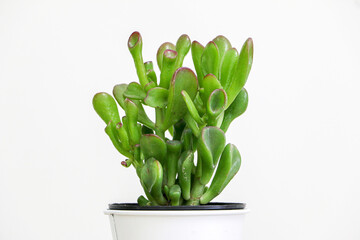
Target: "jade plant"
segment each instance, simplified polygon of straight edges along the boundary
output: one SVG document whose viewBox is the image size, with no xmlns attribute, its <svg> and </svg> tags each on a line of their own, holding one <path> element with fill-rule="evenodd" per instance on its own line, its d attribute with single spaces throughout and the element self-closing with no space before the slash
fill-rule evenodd
<svg viewBox="0 0 360 240">
<path fill-rule="evenodd" d="M 160 73 L 159 78 L 155 73 L 152 61 L 144 62 L 142 55 L 142 38 L 139 32 L 133 32 L 128 41 L 128 48 L 133 58 L 139 82 L 134 82 L 116 85 L 113 89 L 113 98 L 110 94 L 103 92 L 97 93 L 93 99 L 93 106 L 98 115 L 102 118 L 106 125 L 105 131 L 115 147 L 127 160 L 120 163 L 126 167 L 134 166 L 145 194 L 137 199 L 140 206 L 153 205 L 193 205 L 206 204 L 219 195 L 239 170 L 241 163 L 241 156 L 236 146 L 230 143 L 226 144 L 225 133 L 233 120 L 245 112 L 248 104 L 248 94 L 244 87 L 252 65 L 253 53 L 253 43 L 251 38 L 247 39 L 239 52 L 231 44 L 228 39 L 223 36 L 218 36 L 208 43 L 205 47 L 196 41 L 191 42 L 190 38 L 185 34 L 179 37 L 175 45 L 167 41 L 158 48 L 156 58 Z M 182 66 L 185 57 L 190 50 L 196 74 L 190 69 Z M 144 105 L 155 109 L 155 122 L 150 119 L 144 109 Z M 125 111 L 125 115 L 120 119 L 117 103 Z"/>
</svg>

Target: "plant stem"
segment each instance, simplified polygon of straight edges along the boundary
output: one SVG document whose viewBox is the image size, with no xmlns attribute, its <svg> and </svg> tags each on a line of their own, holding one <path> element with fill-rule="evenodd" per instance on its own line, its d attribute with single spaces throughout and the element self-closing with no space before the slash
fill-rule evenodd
<svg viewBox="0 0 360 240">
<path fill-rule="evenodd" d="M 155 131 L 158 136 L 165 140 L 165 132 L 166 131 L 162 130 L 161 124 L 162 125 L 164 114 L 164 112 L 162 108 L 155 108 L 156 121 L 155 126 Z"/>
<path fill-rule="evenodd" d="M 196 177 L 192 186 L 190 197 L 190 198 L 186 203 L 186 205 L 190 205 L 194 206 L 195 205 L 199 205 L 200 203 L 200 198 L 202 195 L 204 191 L 205 187 L 205 185 L 201 184 L 200 179 L 199 177 Z"/>
</svg>

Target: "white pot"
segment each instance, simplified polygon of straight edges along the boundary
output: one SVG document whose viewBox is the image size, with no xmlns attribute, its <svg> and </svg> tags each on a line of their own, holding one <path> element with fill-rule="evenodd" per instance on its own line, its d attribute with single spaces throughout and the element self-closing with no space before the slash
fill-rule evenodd
<svg viewBox="0 0 360 240">
<path fill-rule="evenodd" d="M 236 209 L 234 210 L 108 210 L 104 213 L 109 215 L 113 238 L 115 240 L 142 240 L 146 239 L 157 240 L 223 240 L 242 240 L 244 220 L 245 214 L 250 211 L 247 209 Z"/>
</svg>

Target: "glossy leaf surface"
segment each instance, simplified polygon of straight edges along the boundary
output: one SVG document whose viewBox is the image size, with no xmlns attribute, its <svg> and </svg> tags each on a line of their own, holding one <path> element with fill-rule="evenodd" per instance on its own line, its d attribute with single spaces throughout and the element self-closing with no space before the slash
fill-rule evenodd
<svg viewBox="0 0 360 240">
<path fill-rule="evenodd" d="M 187 108 L 180 91 L 184 90 L 188 93 L 191 99 L 194 99 L 197 93 L 198 85 L 196 76 L 191 69 L 187 68 L 179 68 L 174 74 L 170 84 L 168 100 L 168 105 L 165 116 L 164 125 L 162 126 L 164 130 L 168 129 L 172 125 L 180 120 L 187 112 Z"/>
<path fill-rule="evenodd" d="M 201 59 L 201 67 L 203 75 L 204 77 L 208 74 L 212 74 L 218 77 L 219 71 L 220 59 L 218 47 L 216 45 L 213 41 L 211 41 L 205 46 Z"/>
<path fill-rule="evenodd" d="M 190 199 L 191 185 L 191 175 L 193 164 L 194 156 L 192 151 L 186 151 L 188 152 L 183 152 L 179 160 L 178 164 L 179 184 L 181 186 L 183 198 L 186 200 Z"/>
<path fill-rule="evenodd" d="M 157 160 L 153 158 L 149 158 L 146 162 L 141 171 L 141 182 L 148 197 L 149 197 L 149 195 L 158 203 L 162 205 L 166 204 L 167 202 L 162 193 L 163 171 L 161 163 Z M 150 197 L 149 200 L 151 200 Z"/>
<path fill-rule="evenodd" d="M 100 92 L 102 93 L 97 93 L 93 98 L 93 106 L 98 115 L 102 118 L 105 123 L 107 124 L 111 121 L 113 121 L 116 125 L 116 123 L 120 122 L 120 119 L 117 106 L 115 101 L 112 96 L 104 92 Z"/>
<path fill-rule="evenodd" d="M 154 158 L 158 160 L 162 163 L 165 161 L 167 152 L 167 148 L 166 144 L 164 140 L 158 136 L 154 134 L 146 134 L 141 136 L 140 143 L 140 148 L 145 158 L 145 160 L 153 157 Z"/>
<path fill-rule="evenodd" d="M 148 91 L 146 96 L 144 100 L 144 103 L 149 106 L 152 107 L 156 108 L 157 107 L 162 108 L 166 106 L 167 104 L 169 91 L 167 89 L 159 87 L 154 87 L 156 88 L 153 88 Z"/>
<path fill-rule="evenodd" d="M 235 99 L 232 103 L 225 111 L 224 118 L 221 127 L 222 130 L 226 132 L 228 128 L 233 120 L 241 115 L 246 111 L 248 104 L 248 94 L 245 88 L 243 88 Z"/>
<path fill-rule="evenodd" d="M 162 70 L 163 59 L 163 55 L 166 49 L 167 51 L 167 49 L 174 50 L 175 52 L 176 48 L 175 45 L 169 42 L 166 42 L 162 44 L 159 48 L 156 55 L 157 57 L 157 63 L 160 70 Z"/>
<path fill-rule="evenodd" d="M 235 145 L 229 143 L 225 148 L 221 156 L 218 167 L 216 171 L 215 175 L 209 188 L 206 192 L 200 199 L 200 204 L 206 204 L 209 202 L 215 197 L 221 193 L 221 192 L 236 174 L 240 168 L 241 162 L 241 157 L 239 152 Z"/>
<path fill-rule="evenodd" d="M 146 94 L 141 85 L 136 82 L 131 82 L 127 87 L 124 93 L 124 97 L 131 98 L 129 99 L 136 100 L 143 100 L 145 98 Z"/>
<path fill-rule="evenodd" d="M 198 146 L 198 151 L 200 155 L 201 159 L 202 169 L 202 174 L 200 180 L 201 183 L 205 185 L 209 182 L 211 178 L 220 156 L 225 146 L 226 139 L 225 138 L 224 132 L 220 129 L 216 127 L 205 127 L 202 131 L 199 139 Z"/>
<path fill-rule="evenodd" d="M 228 96 L 228 106 L 231 106 L 230 105 L 244 86 L 245 84 L 251 69 L 253 58 L 253 43 L 251 38 L 249 38 L 244 44 L 241 50 L 235 70 L 234 75 L 229 85 L 225 90 Z"/>
</svg>

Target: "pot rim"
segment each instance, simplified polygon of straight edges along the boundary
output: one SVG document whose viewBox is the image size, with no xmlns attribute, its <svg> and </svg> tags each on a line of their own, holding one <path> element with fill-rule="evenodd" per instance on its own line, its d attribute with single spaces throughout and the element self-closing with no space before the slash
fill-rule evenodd
<svg viewBox="0 0 360 240">
<path fill-rule="evenodd" d="M 104 212 L 105 214 L 110 215 L 167 215 L 236 215 L 248 213 L 249 209 L 245 208 L 246 204 L 244 203 L 235 203 L 215 202 L 206 205 L 190 206 L 144 206 L 142 207 L 135 203 L 117 203 L 109 204 L 109 209 Z"/>
</svg>

